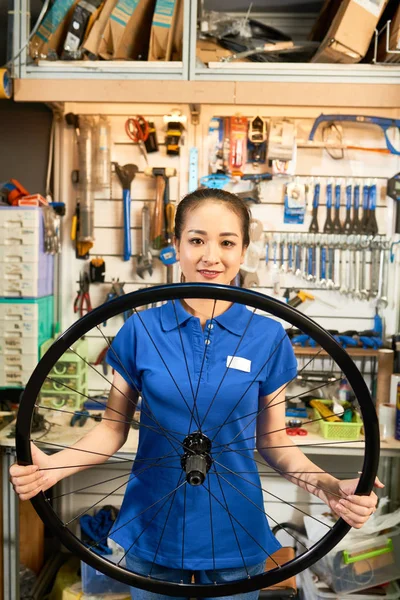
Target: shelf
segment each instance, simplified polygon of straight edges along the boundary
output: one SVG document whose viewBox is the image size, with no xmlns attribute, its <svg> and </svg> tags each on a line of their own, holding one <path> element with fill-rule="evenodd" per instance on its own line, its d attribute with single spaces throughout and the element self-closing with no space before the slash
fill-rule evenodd
<svg viewBox="0 0 400 600">
<path fill-rule="evenodd" d="M 358 348 L 345 348 L 346 352 L 353 357 L 378 357 L 381 353 L 393 355 L 393 351 L 389 349 L 378 349 L 378 350 Z M 310 347 L 302 347 L 294 346 L 294 351 L 297 356 L 313 356 L 317 354 L 321 356 L 326 356 L 329 354 L 324 350 L 319 347 L 314 348 Z"/>
<path fill-rule="evenodd" d="M 14 80 L 14 97 L 16 101 L 60 102 L 157 103 L 190 103 L 271 106 L 304 106 L 332 107 L 361 110 L 365 113 L 375 108 L 386 109 L 400 109 L 400 75 L 398 87 L 392 84 L 361 84 L 352 82 L 332 84 L 318 83 L 251 81 L 214 81 L 152 80 L 148 79 L 134 80 L 127 76 L 123 79 L 114 73 L 113 79 L 94 79 L 87 74 L 82 78 L 61 79 L 53 78 L 23 78 Z"/>
</svg>

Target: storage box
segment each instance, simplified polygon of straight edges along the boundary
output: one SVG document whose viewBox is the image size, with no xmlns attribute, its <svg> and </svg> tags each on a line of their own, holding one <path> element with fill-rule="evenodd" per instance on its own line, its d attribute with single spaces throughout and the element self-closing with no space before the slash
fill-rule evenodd
<svg viewBox="0 0 400 600">
<path fill-rule="evenodd" d="M 333 550 L 315 564 L 312 568 L 337 594 L 346 595 L 396 580 L 400 573 L 400 527 L 391 531 L 360 542 L 349 541 L 349 550 L 337 551 Z"/>
<path fill-rule="evenodd" d="M 0 296 L 7 298 L 21 297 L 26 298 L 37 298 L 51 295 L 53 291 L 54 272 L 54 256 L 44 252 L 44 220 L 42 210 L 36 207 L 0 207 Z"/>
<path fill-rule="evenodd" d="M 376 27 L 383 12 L 389 0 L 326 0 L 311 34 L 311 40 L 322 42 L 316 53 L 312 58 L 310 62 L 325 63 L 357 63 L 366 55 Z"/>
<path fill-rule="evenodd" d="M 334 592 L 323 583 L 314 581 L 315 576 L 310 569 L 307 569 L 298 574 L 300 590 L 300 600 L 338 600 L 338 595 Z M 380 590 L 380 593 L 375 594 L 366 589 L 365 593 L 361 592 L 344 596 L 340 596 L 341 600 L 399 600 L 400 596 L 400 586 L 394 581 Z"/>
<path fill-rule="evenodd" d="M 130 591 L 129 586 L 111 578 L 83 562 L 81 562 L 82 589 L 85 594 L 125 594 L 129 595 Z M 118 556 L 113 560 L 113 555 L 108 555 L 104 557 L 112 562 L 116 562 L 122 557 Z"/>
<path fill-rule="evenodd" d="M 359 439 L 361 430 L 363 424 L 361 419 L 356 412 L 353 422 L 342 422 L 326 421 L 320 417 L 321 415 L 318 410 L 314 408 L 313 411 L 315 420 L 318 420 L 320 431 L 322 436 L 327 439 L 350 440 L 355 440 Z M 331 401 L 318 399 L 321 403 L 322 402 L 328 406 L 331 404 Z"/>
</svg>

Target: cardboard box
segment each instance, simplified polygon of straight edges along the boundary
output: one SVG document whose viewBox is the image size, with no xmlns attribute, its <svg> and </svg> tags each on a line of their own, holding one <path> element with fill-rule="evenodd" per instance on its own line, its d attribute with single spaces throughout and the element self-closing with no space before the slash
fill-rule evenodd
<svg viewBox="0 0 400 600">
<path fill-rule="evenodd" d="M 112 12 L 117 4 L 118 0 L 106 0 L 97 18 L 90 29 L 87 33 L 87 36 L 82 46 L 83 52 L 91 59 L 97 58 L 99 48 L 103 35 L 105 29 Z"/>
<path fill-rule="evenodd" d="M 152 18 L 154 11 L 155 0 L 119 0 L 112 12 L 103 33 L 98 52 L 99 56 L 107 60 L 147 60 L 149 41 Z"/>
<path fill-rule="evenodd" d="M 55 0 L 53 4 L 44 17 L 36 33 L 33 37 L 30 43 L 29 48 L 31 58 L 36 59 L 44 59 L 49 58 L 55 60 L 61 55 L 63 41 L 67 32 L 69 21 L 73 13 L 76 0 Z"/>
<path fill-rule="evenodd" d="M 171 61 L 174 45 L 177 50 L 174 51 L 176 56 L 182 43 L 183 19 L 183 0 L 157 0 L 152 23 L 151 30 L 149 53 L 148 61 Z M 180 40 L 176 39 L 176 34 L 179 35 L 178 30 L 179 26 L 181 30 Z"/>
<path fill-rule="evenodd" d="M 388 31 L 386 28 L 379 37 L 377 57 L 377 62 L 394 63 L 400 63 L 400 4 L 396 8 L 394 5 L 390 5 L 384 14 L 379 26 L 380 31 L 386 24 L 388 20 L 390 20 L 389 39 L 389 50 L 394 51 L 399 51 L 396 53 L 387 52 L 386 47 L 386 43 Z"/>
<path fill-rule="evenodd" d="M 326 0 L 311 34 L 311 39 L 315 41 L 321 41 L 320 46 L 310 62 L 325 63 L 357 63 L 366 55 L 377 24 L 389 0 Z"/>
<path fill-rule="evenodd" d="M 207 65 L 210 62 L 218 62 L 220 58 L 224 58 L 232 55 L 234 53 L 227 49 L 221 47 L 218 42 L 212 39 L 198 39 L 196 46 L 196 54 L 197 58 Z"/>
</svg>

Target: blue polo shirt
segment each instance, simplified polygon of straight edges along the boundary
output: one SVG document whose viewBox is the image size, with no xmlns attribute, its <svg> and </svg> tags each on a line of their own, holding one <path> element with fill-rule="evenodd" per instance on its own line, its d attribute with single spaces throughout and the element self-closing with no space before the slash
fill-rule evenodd
<svg viewBox="0 0 400 600">
<path fill-rule="evenodd" d="M 129 553 L 171 568 L 183 568 L 194 570 L 243 567 L 243 558 L 248 566 L 260 563 L 280 547 L 269 527 L 263 508 L 263 496 L 254 458 L 256 415 L 259 397 L 270 394 L 296 376 L 297 363 L 290 343 L 281 324 L 270 318 L 255 314 L 243 305 L 233 304 L 225 313 L 207 322 L 203 331 L 199 319 L 188 313 L 179 301 L 169 303 L 135 314 L 125 323 L 111 345 L 127 371 L 122 368 L 112 351 L 108 352 L 107 361 L 133 388 L 132 379 L 142 394 L 141 423 L 147 427 L 140 427 L 138 449 L 119 515 L 110 536 Z M 211 439 L 213 463 L 202 486 L 183 485 L 174 493 L 170 494 L 185 478 L 181 467 L 182 443 L 187 434 L 198 430 L 198 422 L 202 423 L 201 431 Z M 195 419 L 191 418 L 197 386 Z M 209 413 L 208 409 L 217 390 L 217 394 Z M 247 330 L 237 349 L 240 339 L 247 326 Z M 182 343 L 185 351 L 187 366 L 183 355 Z M 162 428 L 170 433 L 168 440 Z"/>
</svg>

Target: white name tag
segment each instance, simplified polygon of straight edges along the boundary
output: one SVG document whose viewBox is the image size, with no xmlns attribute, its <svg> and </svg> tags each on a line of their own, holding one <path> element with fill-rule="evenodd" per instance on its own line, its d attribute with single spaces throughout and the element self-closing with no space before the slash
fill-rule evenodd
<svg viewBox="0 0 400 600">
<path fill-rule="evenodd" d="M 226 366 L 229 368 L 231 368 L 246 372 L 250 372 L 251 370 L 251 361 L 247 359 L 240 357 L 236 356 L 232 357 L 233 356 L 228 356 Z"/>
</svg>

